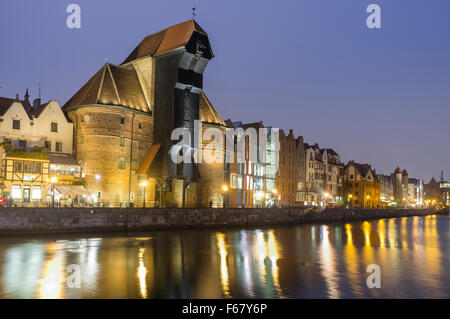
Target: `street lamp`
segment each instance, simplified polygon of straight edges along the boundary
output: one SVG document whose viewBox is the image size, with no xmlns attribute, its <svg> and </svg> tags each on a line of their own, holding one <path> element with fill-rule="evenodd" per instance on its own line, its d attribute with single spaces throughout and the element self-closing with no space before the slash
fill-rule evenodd
<svg viewBox="0 0 450 319">
<path fill-rule="evenodd" d="M 54 208 L 54 186 L 57 182 L 57 177 L 54 177 L 54 176 L 50 178 L 50 183 L 52 187 L 52 208 Z"/>
<path fill-rule="evenodd" d="M 229 189 L 227 185 L 223 184 L 225 185 L 222 185 L 223 197 L 223 208 L 227 207 L 226 206 L 226 194 Z"/>
<path fill-rule="evenodd" d="M 140 185 L 142 188 L 143 204 L 144 209 L 146 207 L 145 200 L 145 187 L 147 186 L 147 182 L 145 181 L 143 181 Z"/>
</svg>

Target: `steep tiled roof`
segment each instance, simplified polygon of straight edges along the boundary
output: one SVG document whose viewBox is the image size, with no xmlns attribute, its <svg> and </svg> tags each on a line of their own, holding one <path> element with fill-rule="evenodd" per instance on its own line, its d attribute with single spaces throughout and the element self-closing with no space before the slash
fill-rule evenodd
<svg viewBox="0 0 450 319">
<path fill-rule="evenodd" d="M 199 118 L 202 122 L 206 123 L 219 125 L 223 126 L 227 126 L 226 124 L 212 104 L 206 95 L 202 90 L 200 94 L 199 105 Z"/>
<path fill-rule="evenodd" d="M 189 41 L 194 31 L 207 35 L 207 34 L 193 19 L 185 22 L 175 25 L 146 37 L 133 51 L 125 60 L 122 64 L 125 64 L 145 56 L 152 56 L 162 54 L 172 50 L 186 45 Z"/>
<path fill-rule="evenodd" d="M 41 105 L 38 107 L 31 107 L 27 109 L 27 112 L 30 118 L 34 118 L 39 117 L 39 116 L 48 105 L 50 102 L 50 101 L 46 103 Z"/>
<path fill-rule="evenodd" d="M 371 165 L 367 164 L 353 163 L 354 167 L 358 170 L 363 177 L 366 178 L 370 170 L 375 180 L 378 180 L 378 178 L 375 171 L 371 168 Z"/>
<path fill-rule="evenodd" d="M 121 106 L 145 112 L 151 112 L 150 107 L 147 102 L 137 74 L 135 70 L 122 67 L 107 63 L 63 106 L 64 111 L 77 106 L 96 104 Z"/>
<path fill-rule="evenodd" d="M 2 116 L 7 112 L 9 108 L 12 104 L 14 101 L 14 99 L 7 98 L 3 97 L 0 97 L 0 116 Z"/>
<path fill-rule="evenodd" d="M 25 109 L 26 109 L 25 104 L 24 102 L 20 100 L 7 98 L 4 97 L 0 97 L 0 116 L 2 116 L 8 111 L 10 107 L 14 102 L 18 102 L 22 104 Z"/>
</svg>

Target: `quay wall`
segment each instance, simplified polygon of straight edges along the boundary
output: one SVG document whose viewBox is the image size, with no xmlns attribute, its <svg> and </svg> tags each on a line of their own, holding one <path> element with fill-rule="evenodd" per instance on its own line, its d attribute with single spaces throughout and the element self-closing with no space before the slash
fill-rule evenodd
<svg viewBox="0 0 450 319">
<path fill-rule="evenodd" d="M 162 208 L 0 208 L 0 235 L 52 233 L 111 231 L 129 231 L 159 229 L 175 229 L 213 227 L 246 227 L 285 224 L 335 222 L 371 219 L 429 215 L 435 213 L 431 210 L 419 209 L 353 209 L 331 208 L 316 210 L 309 208 L 216 208 L 186 209 Z"/>
</svg>

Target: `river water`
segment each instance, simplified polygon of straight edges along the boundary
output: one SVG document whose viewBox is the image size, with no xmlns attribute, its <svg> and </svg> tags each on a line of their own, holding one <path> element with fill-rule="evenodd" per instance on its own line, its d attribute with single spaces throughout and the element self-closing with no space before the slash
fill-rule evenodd
<svg viewBox="0 0 450 319">
<path fill-rule="evenodd" d="M 86 235 L 58 235 L 34 237 L 0 237 L 0 298 L 450 298 L 450 218 L 446 216 L 427 216 L 332 224 L 299 225 L 246 229 L 215 229 L 154 231 L 142 233 Z M 380 289 L 367 287 L 367 267 L 372 264 L 380 265 Z"/>
</svg>

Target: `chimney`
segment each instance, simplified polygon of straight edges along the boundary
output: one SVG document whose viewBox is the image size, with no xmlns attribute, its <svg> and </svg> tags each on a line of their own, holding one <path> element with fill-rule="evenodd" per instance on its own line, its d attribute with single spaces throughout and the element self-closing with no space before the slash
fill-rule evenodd
<svg viewBox="0 0 450 319">
<path fill-rule="evenodd" d="M 41 104 L 41 100 L 42 99 L 38 98 L 34 100 L 33 101 L 33 108 L 38 108 Z"/>
</svg>

